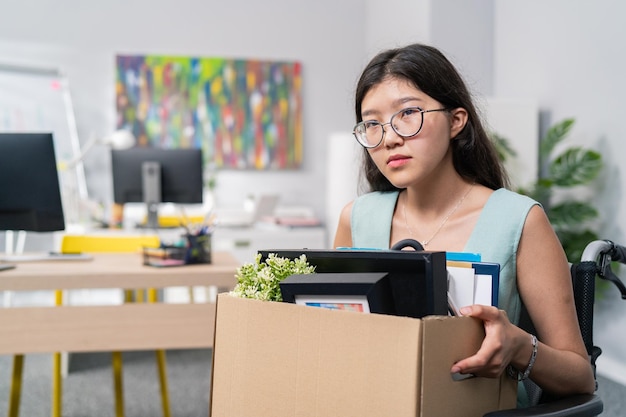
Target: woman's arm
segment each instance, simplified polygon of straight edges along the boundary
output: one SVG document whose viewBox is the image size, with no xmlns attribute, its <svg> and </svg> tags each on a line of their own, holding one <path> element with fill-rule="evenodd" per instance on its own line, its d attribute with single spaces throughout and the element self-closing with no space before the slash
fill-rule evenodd
<svg viewBox="0 0 626 417">
<path fill-rule="evenodd" d="M 349 247 L 353 246 L 352 244 L 351 229 L 351 214 L 353 202 L 349 202 L 341 211 L 338 225 L 336 232 L 333 246 L 334 248 L 341 247 Z"/>
<path fill-rule="evenodd" d="M 522 299 L 538 332 L 539 344 L 535 363 L 529 377 L 547 392 L 557 395 L 566 395 L 578 393 L 591 393 L 596 389 L 593 374 L 582 339 L 577 321 L 569 268 L 562 247 L 541 207 L 533 206 L 525 223 L 517 254 L 517 284 Z M 522 372 L 527 368 L 532 352 L 531 335 L 511 324 L 504 312 L 493 307 L 475 305 L 461 310 L 462 314 L 479 318 L 485 321 L 486 338 L 477 354 L 459 362 L 452 368 L 452 372 L 473 373 L 486 376 L 496 376 L 501 374 L 509 363 Z"/>
<path fill-rule="evenodd" d="M 593 373 L 581 335 L 576 314 L 570 270 L 564 251 L 543 210 L 536 205 L 530 212 L 524 228 L 517 255 L 518 289 L 535 327 L 541 342 L 535 366 L 531 375 L 532 379 L 545 390 L 554 394 L 593 393 L 595 388 Z"/>
</svg>

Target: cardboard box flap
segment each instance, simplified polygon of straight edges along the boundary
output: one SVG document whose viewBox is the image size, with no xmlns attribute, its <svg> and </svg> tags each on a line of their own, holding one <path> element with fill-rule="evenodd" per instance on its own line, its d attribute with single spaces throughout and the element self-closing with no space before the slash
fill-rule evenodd
<svg viewBox="0 0 626 417">
<path fill-rule="evenodd" d="M 516 382 L 505 376 L 499 378 L 483 378 L 475 377 L 457 381 L 453 380 L 450 370 L 455 362 L 473 355 L 478 351 L 484 338 L 484 329 L 481 321 L 470 317 L 425 317 L 423 321 L 422 369 L 421 416 L 456 415 L 459 403 L 464 405 L 464 416 L 482 416 L 488 412 L 505 408 L 516 408 Z"/>
<path fill-rule="evenodd" d="M 239 299 L 223 294 L 218 299 L 215 335 L 212 392 L 212 416 L 298 416 L 376 416 L 387 415 L 415 417 L 419 410 L 419 384 L 420 350 L 421 321 L 408 318 L 337 311 L 286 304 Z"/>
</svg>

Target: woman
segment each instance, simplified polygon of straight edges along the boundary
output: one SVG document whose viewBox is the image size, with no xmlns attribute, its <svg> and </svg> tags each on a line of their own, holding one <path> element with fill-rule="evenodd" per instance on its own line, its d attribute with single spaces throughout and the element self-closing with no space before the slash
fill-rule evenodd
<svg viewBox="0 0 626 417">
<path fill-rule="evenodd" d="M 386 248 L 403 239 L 416 239 L 429 251 L 481 252 L 483 261 L 500 263 L 499 307 L 476 305 L 461 307 L 461 314 L 483 320 L 487 337 L 476 354 L 453 365 L 451 371 L 496 378 L 508 369 L 520 380 L 529 377 L 545 391 L 558 396 L 580 393 L 592 393 L 595 389 L 594 377 L 578 327 L 567 261 L 562 248 L 541 206 L 529 198 L 506 190 L 508 181 L 495 151 L 480 121 L 467 88 L 453 65 L 436 48 L 415 44 L 379 53 L 365 68 L 357 85 L 355 137 L 364 148 L 364 172 L 372 192 L 359 197 L 342 210 L 334 243 L 335 247 L 369 247 Z M 518 328 L 521 302 L 525 305 L 538 332 L 537 338 Z M 521 394 L 518 402 L 522 405 L 528 400 Z"/>
</svg>

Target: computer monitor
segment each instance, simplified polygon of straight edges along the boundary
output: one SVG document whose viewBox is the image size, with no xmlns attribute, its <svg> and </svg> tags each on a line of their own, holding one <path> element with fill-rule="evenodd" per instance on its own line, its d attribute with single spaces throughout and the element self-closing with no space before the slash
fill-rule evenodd
<svg viewBox="0 0 626 417">
<path fill-rule="evenodd" d="M 52 133 L 0 133 L 0 230 L 11 231 L 26 231 L 45 232 L 60 231 L 65 229 L 64 216 L 57 170 L 53 137 Z"/>
<path fill-rule="evenodd" d="M 357 250 L 349 249 L 327 250 L 295 249 L 269 249 L 259 251 L 262 261 L 266 260 L 271 252 L 278 256 L 293 259 L 297 258 L 304 254 L 311 265 L 315 266 L 315 272 L 324 274 L 337 273 L 363 273 L 382 272 L 387 273 L 396 315 L 418 318 L 430 315 L 448 315 L 446 253 L 442 252 L 382 250 Z"/>
<path fill-rule="evenodd" d="M 141 147 L 137 147 L 126 150 L 112 150 L 112 165 L 114 201 L 120 204 L 135 202 L 141 202 L 146 203 L 148 212 L 148 227 L 153 228 L 158 227 L 158 205 L 162 202 L 168 202 L 182 204 L 191 204 L 202 203 L 203 181 L 202 152 L 198 148 L 175 149 L 168 149 Z"/>
</svg>

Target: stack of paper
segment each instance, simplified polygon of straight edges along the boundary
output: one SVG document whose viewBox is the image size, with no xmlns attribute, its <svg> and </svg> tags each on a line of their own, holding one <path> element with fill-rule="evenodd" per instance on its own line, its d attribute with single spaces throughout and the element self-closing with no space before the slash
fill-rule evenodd
<svg viewBox="0 0 626 417">
<path fill-rule="evenodd" d="M 459 308 L 470 305 L 477 304 L 498 306 L 498 293 L 500 265 L 495 263 L 455 261 L 448 260 L 447 264 L 448 278 L 448 293 L 451 304 Z"/>
</svg>

